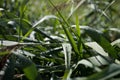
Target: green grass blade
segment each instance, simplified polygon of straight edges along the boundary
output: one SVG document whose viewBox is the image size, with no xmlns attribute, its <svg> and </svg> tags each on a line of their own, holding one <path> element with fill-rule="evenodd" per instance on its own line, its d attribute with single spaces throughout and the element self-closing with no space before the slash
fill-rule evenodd
<svg viewBox="0 0 120 80">
<path fill-rule="evenodd" d="M 91 48 L 97 52 L 101 55 L 104 56 L 108 56 L 108 55 L 100 45 L 95 42 L 88 42 L 86 43 L 85 44 L 85 45 Z"/>
<path fill-rule="evenodd" d="M 83 27 L 83 28 L 88 35 L 94 40 L 107 52 L 108 52 L 109 55 L 114 58 L 118 58 L 117 53 L 116 51 L 108 41 L 103 37 L 102 33 L 99 32 L 89 27 Z"/>
<path fill-rule="evenodd" d="M 117 75 L 120 74 L 120 65 L 116 64 L 112 64 L 107 68 L 105 69 L 101 72 L 93 75 L 87 78 L 89 79 L 86 80 L 108 80 Z"/>
<path fill-rule="evenodd" d="M 81 34 L 79 24 L 79 19 L 77 13 L 76 15 L 76 30 L 79 37 L 80 37 Z"/>
<path fill-rule="evenodd" d="M 33 28 L 37 26 L 46 20 L 51 19 L 51 18 L 54 19 L 58 19 L 56 16 L 52 15 L 48 15 L 44 17 L 37 22 L 33 25 Z"/>
<path fill-rule="evenodd" d="M 79 52 L 81 55 L 82 57 L 82 47 L 83 49 L 81 38 L 81 31 L 79 25 L 79 19 L 77 13 L 76 15 L 76 33 L 77 31 L 78 41 L 77 39 L 78 43 L 79 44 L 77 44 Z"/>
<path fill-rule="evenodd" d="M 72 69 L 68 69 L 70 70 L 66 70 L 62 80 L 70 80 L 71 72 L 72 74 Z"/>
<path fill-rule="evenodd" d="M 22 69 L 23 69 L 24 72 L 26 77 L 30 80 L 36 80 L 36 79 L 38 75 L 38 74 L 35 64 L 31 61 L 22 55 L 18 54 L 15 53 L 15 55 L 17 58 L 20 64 Z"/>
<path fill-rule="evenodd" d="M 51 19 L 58 19 L 56 16 L 52 15 L 49 15 L 45 16 L 33 25 L 30 26 L 32 26 L 28 31 L 23 37 L 21 41 L 30 35 L 31 32 L 40 24 L 46 20 Z"/>
<path fill-rule="evenodd" d="M 79 52 L 76 44 L 75 41 L 72 36 L 68 29 L 66 29 L 66 28 L 63 24 L 63 28 L 69 40 L 72 47 L 77 54 L 79 54 Z"/>
<path fill-rule="evenodd" d="M 62 25 L 62 27 L 66 35 L 67 35 L 68 40 L 69 40 L 72 47 L 75 52 L 75 53 L 79 55 L 79 52 L 76 44 L 74 39 L 73 39 L 72 35 L 69 30 L 67 29 L 67 27 L 70 27 L 70 25 L 68 23 L 65 19 L 60 12 L 55 6 L 55 5 L 54 5 L 51 0 L 48 1 L 51 3 L 51 5 L 55 8 L 59 15 L 62 18 L 62 21 L 60 21 Z M 68 26 L 66 27 L 66 26 Z M 63 21 L 63 22 L 62 22 Z"/>
<path fill-rule="evenodd" d="M 79 9 L 79 7 L 87 0 L 83 0 L 79 1 L 79 3 L 77 5 L 69 15 L 69 16 L 67 20 L 71 19 L 70 18 L 73 14 L 74 13 Z"/>
</svg>

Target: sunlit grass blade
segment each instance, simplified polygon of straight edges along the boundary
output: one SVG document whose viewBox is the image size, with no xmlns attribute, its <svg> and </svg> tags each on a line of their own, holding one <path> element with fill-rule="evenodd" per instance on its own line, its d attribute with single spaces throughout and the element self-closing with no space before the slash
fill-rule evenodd
<svg viewBox="0 0 120 80">
<path fill-rule="evenodd" d="M 87 0 L 83 0 L 79 1 L 79 3 L 77 5 L 72 11 L 69 15 L 67 20 L 69 20 L 69 19 L 73 14 L 74 12 L 78 10 L 78 8 Z"/>
<path fill-rule="evenodd" d="M 82 47 L 83 49 L 82 45 L 81 36 L 81 31 L 79 25 L 79 18 L 77 13 L 76 15 L 76 26 L 77 38 L 78 44 L 77 44 L 79 52 L 81 55 L 82 57 Z"/>
<path fill-rule="evenodd" d="M 72 74 L 72 69 L 67 70 L 66 68 L 63 78 L 61 79 L 64 80 L 70 80 L 71 72 Z"/>
<path fill-rule="evenodd" d="M 108 80 L 115 76 L 116 75 L 120 74 L 120 65 L 116 64 L 112 64 L 107 68 L 105 69 L 101 72 L 95 74 L 87 78 L 89 79 L 86 80 Z"/>
<path fill-rule="evenodd" d="M 76 30 L 79 37 L 81 36 L 81 34 L 79 24 L 79 18 L 77 14 L 76 15 Z"/>
<path fill-rule="evenodd" d="M 118 39 L 114 41 L 110 44 L 114 46 L 115 45 L 116 45 L 120 47 L 120 39 Z"/>
<path fill-rule="evenodd" d="M 59 15 L 62 19 L 62 21 L 60 20 L 61 25 L 62 23 L 62 27 L 67 37 L 70 42 L 71 45 L 76 54 L 79 55 L 79 53 L 75 40 L 73 38 L 72 34 L 70 32 L 67 28 L 71 26 L 68 24 L 68 23 L 65 19 L 60 12 L 55 6 L 52 2 L 51 0 L 49 0 L 49 1 L 54 8 L 55 8 Z"/>
<path fill-rule="evenodd" d="M 101 55 L 104 56 L 108 56 L 108 55 L 100 45 L 95 42 L 88 42 L 84 44 L 86 45 L 93 49 Z"/>
<path fill-rule="evenodd" d="M 51 19 L 58 19 L 56 16 L 52 15 L 48 15 L 46 16 L 45 16 L 33 25 L 30 26 L 32 26 L 28 31 L 23 37 L 21 41 L 25 38 L 29 36 L 32 31 L 34 31 L 35 28 L 40 24 L 46 20 Z"/>
<path fill-rule="evenodd" d="M 70 44 L 66 43 L 64 43 L 62 44 L 64 53 L 65 59 L 65 63 L 66 69 L 70 69 L 71 57 L 71 53 L 72 49 Z"/>
<path fill-rule="evenodd" d="M 115 31 L 114 32 L 120 33 L 120 32 L 119 28 L 110 28 L 107 30 L 111 31 Z"/>
<path fill-rule="evenodd" d="M 89 36 L 94 40 L 107 52 L 108 52 L 109 55 L 114 58 L 118 58 L 116 50 L 115 50 L 109 42 L 109 41 L 106 40 L 105 37 L 103 37 L 102 33 L 98 32 L 98 31 L 93 29 L 89 27 L 82 27 Z"/>
<path fill-rule="evenodd" d="M 56 16 L 52 15 L 48 15 L 46 16 L 45 16 L 33 25 L 33 27 L 35 27 L 42 23 L 44 21 L 50 19 L 58 19 Z"/>
<path fill-rule="evenodd" d="M 58 41 L 54 39 L 50 36 L 48 34 L 44 33 L 45 32 L 40 30 L 36 28 L 33 30 L 36 31 L 38 33 L 39 33 L 45 37 L 49 38 L 52 42 L 58 42 Z"/>
</svg>

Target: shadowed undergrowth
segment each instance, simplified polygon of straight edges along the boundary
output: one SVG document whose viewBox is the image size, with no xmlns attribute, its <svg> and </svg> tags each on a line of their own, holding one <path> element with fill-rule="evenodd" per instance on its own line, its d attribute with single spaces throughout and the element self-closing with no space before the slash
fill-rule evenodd
<svg viewBox="0 0 120 80">
<path fill-rule="evenodd" d="M 24 0 L 18 0 L 16 1 L 12 0 L 6 1 L 8 0 L 1 0 L 0 5 L 0 79 L 3 80 L 115 80 L 119 80 L 120 70 L 120 61 L 119 63 L 120 58 L 119 54 L 120 50 L 120 44 L 119 33 L 120 35 L 119 26 L 119 6 L 118 6 L 120 2 L 117 0 L 108 0 L 104 1 L 96 0 L 62 0 L 64 1 L 56 0 L 38 0 L 34 1 Z"/>
</svg>

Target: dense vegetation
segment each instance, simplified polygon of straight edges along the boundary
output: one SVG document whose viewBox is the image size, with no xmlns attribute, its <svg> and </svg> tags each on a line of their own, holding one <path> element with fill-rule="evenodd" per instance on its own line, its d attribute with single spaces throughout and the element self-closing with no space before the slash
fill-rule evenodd
<svg viewBox="0 0 120 80">
<path fill-rule="evenodd" d="M 120 60 L 120 32 L 119 27 L 120 29 L 120 17 L 119 19 L 120 13 L 120 5 L 119 7 L 120 0 L 1 0 L 0 3 L 0 80 L 120 80 Z"/>
</svg>

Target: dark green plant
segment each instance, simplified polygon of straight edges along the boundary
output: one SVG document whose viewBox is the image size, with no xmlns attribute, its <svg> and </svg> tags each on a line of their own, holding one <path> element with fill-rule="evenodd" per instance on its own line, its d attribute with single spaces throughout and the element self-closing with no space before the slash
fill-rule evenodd
<svg viewBox="0 0 120 80">
<path fill-rule="evenodd" d="M 119 35 L 120 31 L 119 30 L 119 0 L 108 0 L 104 1 L 96 0 L 62 0 L 64 1 L 56 0 L 38 0 L 34 1 L 28 0 L 1 0 L 0 3 L 0 61 L 0 69 L 1 75 L 0 79 L 3 80 L 71 80 L 104 80 L 110 80 L 119 79 L 120 72 L 119 55 L 120 49 L 119 42 L 120 44 Z"/>
</svg>

